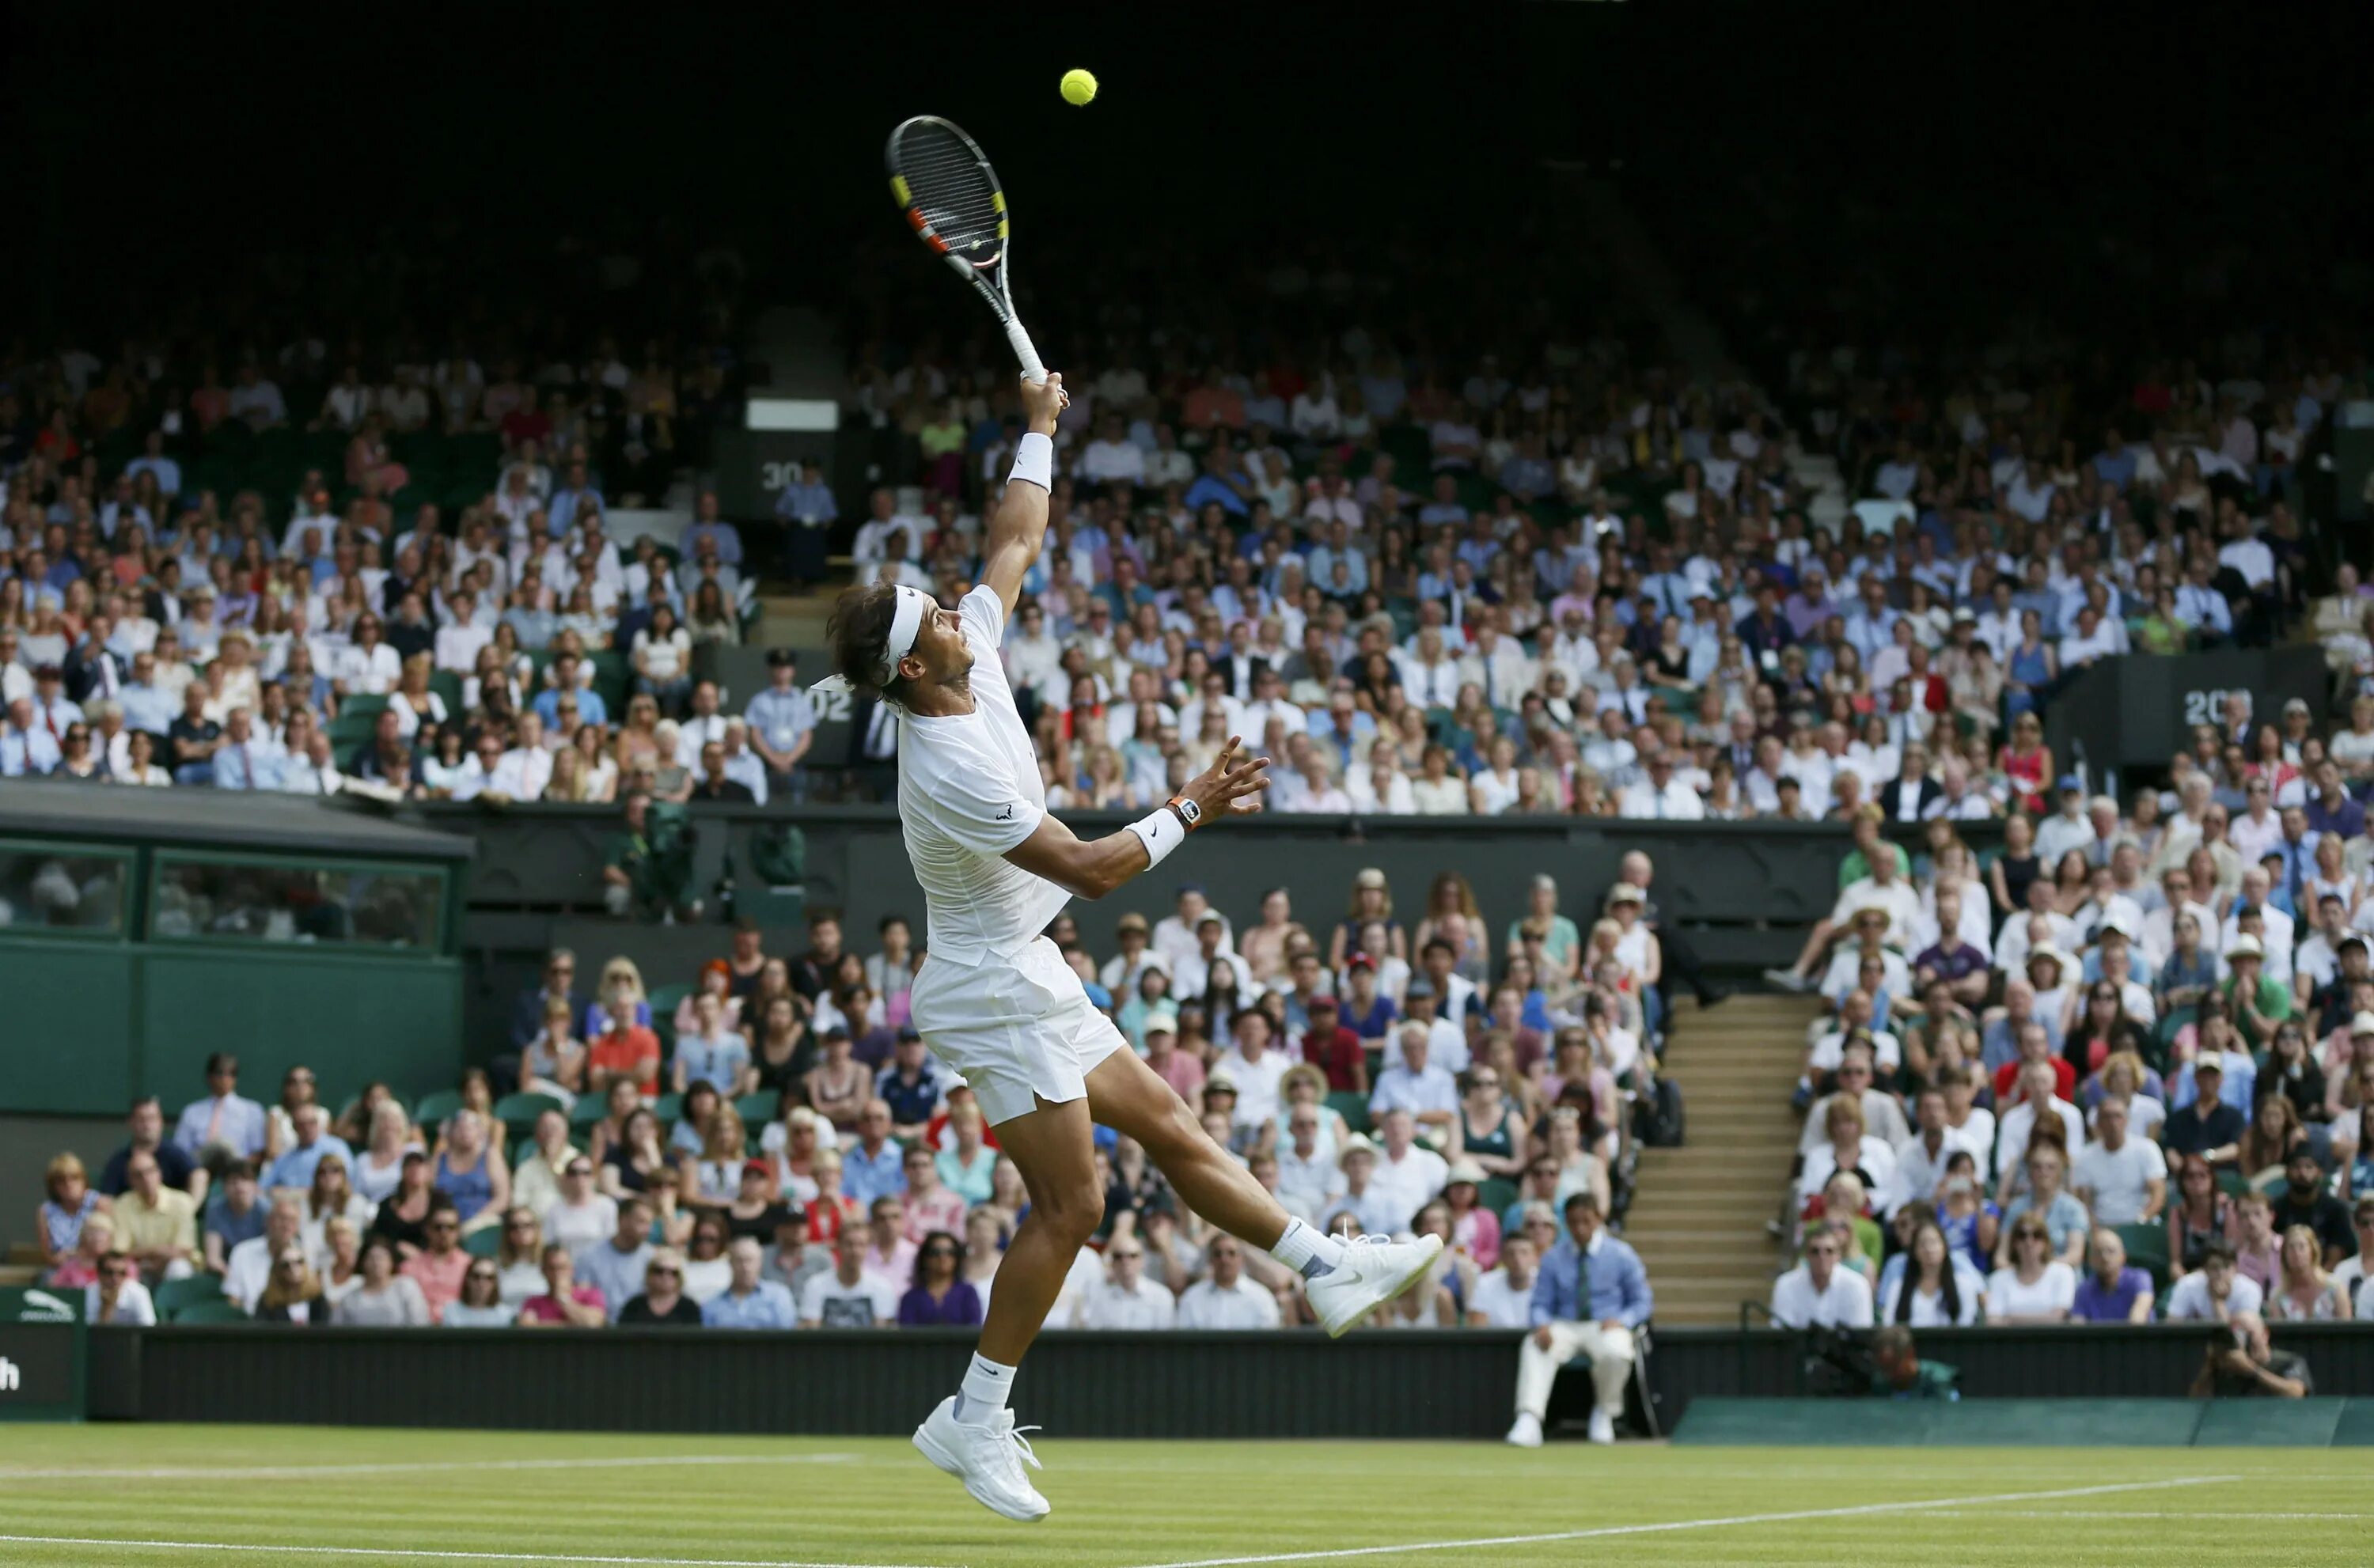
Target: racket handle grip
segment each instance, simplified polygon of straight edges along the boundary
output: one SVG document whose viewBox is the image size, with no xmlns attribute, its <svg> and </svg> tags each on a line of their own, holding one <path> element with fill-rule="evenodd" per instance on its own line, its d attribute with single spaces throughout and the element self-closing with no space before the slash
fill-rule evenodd
<svg viewBox="0 0 2374 1568">
<path fill-rule="evenodd" d="M 1017 355 L 1025 378 L 1034 384 L 1044 384 L 1048 379 L 1046 370 L 1028 334 L 1017 319 L 1010 317 L 1005 322 L 1009 342 Z"/>
</svg>

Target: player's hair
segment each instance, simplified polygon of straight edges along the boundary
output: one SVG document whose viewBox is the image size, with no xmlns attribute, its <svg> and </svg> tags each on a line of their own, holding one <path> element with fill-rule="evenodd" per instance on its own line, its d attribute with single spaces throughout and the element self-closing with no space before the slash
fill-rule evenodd
<svg viewBox="0 0 2374 1568">
<path fill-rule="evenodd" d="M 853 691 L 863 697 L 903 703 L 908 682 L 895 675 L 887 684 L 879 680 L 883 658 L 898 606 L 897 588 L 885 582 L 855 585 L 840 592 L 828 619 L 827 638 L 834 671 L 848 680 Z"/>
</svg>

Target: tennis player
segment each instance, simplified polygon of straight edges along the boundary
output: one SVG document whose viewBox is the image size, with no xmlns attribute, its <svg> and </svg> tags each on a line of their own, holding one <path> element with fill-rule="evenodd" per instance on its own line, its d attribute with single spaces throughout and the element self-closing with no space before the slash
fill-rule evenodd
<svg viewBox="0 0 2374 1568">
<path fill-rule="evenodd" d="M 1040 555 L 1048 519 L 1054 421 L 1064 401 L 1060 374 L 1021 388 L 1029 423 L 984 542 L 984 578 L 951 613 L 906 585 L 866 584 L 843 592 L 828 629 L 838 685 L 881 698 L 900 714 L 899 802 L 905 846 L 928 907 L 928 951 L 911 992 L 912 1020 L 931 1050 L 968 1082 L 1029 1192 L 1030 1207 L 999 1268 L 996 1289 L 968 1373 L 914 1434 L 915 1446 L 982 1504 L 1009 1519 L 1036 1522 L 1050 1510 L 1023 1470 L 1040 1466 L 1007 1405 L 1015 1376 L 1078 1253 L 1099 1225 L 1104 1202 L 1092 1161 L 1092 1120 L 1136 1139 L 1189 1207 L 1216 1226 L 1268 1251 L 1304 1277 L 1306 1296 L 1329 1334 L 1337 1336 L 1417 1281 L 1440 1249 L 1440 1240 L 1334 1239 L 1287 1214 L 1097 1011 L 1043 929 L 1073 896 L 1098 898 L 1165 860 L 1194 832 L 1259 806 L 1268 759 L 1240 757 L 1235 740 L 1172 800 L 1119 832 L 1085 841 L 1047 813 L 1040 767 L 1000 661 L 1000 646 L 1026 573 Z"/>
</svg>

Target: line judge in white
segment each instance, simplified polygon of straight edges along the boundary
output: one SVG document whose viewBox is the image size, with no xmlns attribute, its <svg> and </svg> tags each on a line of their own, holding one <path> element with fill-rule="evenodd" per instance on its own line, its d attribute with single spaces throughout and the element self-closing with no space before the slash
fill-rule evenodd
<svg viewBox="0 0 2374 1568">
<path fill-rule="evenodd" d="M 1195 829 L 1259 807 L 1268 759 L 1240 759 L 1236 740 L 1163 806 L 1119 832 L 1086 842 L 1048 813 L 1038 764 L 999 657 L 1007 620 L 1046 534 L 1055 419 L 1066 402 L 1059 374 L 1020 389 L 1028 422 L 1003 497 L 983 532 L 983 579 L 951 611 L 904 584 L 865 583 L 840 595 L 827 630 L 838 685 L 878 699 L 898 720 L 899 803 L 906 848 L 927 903 L 929 954 L 911 990 L 912 1021 L 932 1051 L 968 1082 L 1029 1192 L 1031 1208 L 1004 1258 L 971 1368 L 914 1435 L 918 1449 L 993 1512 L 1028 1523 L 1049 1512 L 1023 1469 L 1038 1465 L 1006 1406 L 1016 1370 L 1058 1295 L 1073 1258 L 1102 1221 L 1102 1194 L 1092 1159 L 1091 1120 L 1136 1139 L 1194 1211 L 1297 1270 L 1321 1326 L 1338 1335 L 1424 1275 L 1440 1241 L 1335 1240 L 1289 1215 L 1247 1170 L 1205 1134 L 1195 1116 L 1088 1002 L 1079 980 L 1041 930 L 1073 896 L 1099 897 L 1162 861 Z"/>
</svg>

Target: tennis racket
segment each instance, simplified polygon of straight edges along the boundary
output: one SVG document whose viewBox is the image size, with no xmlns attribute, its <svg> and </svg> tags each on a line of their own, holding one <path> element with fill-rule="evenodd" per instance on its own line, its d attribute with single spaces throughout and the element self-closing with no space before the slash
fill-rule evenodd
<svg viewBox="0 0 2374 1568">
<path fill-rule="evenodd" d="M 893 130 L 887 144 L 886 161 L 894 195 L 914 232 L 979 293 L 1001 321 L 1028 380 L 1043 385 L 1048 375 L 1013 306 L 1008 269 L 1009 225 L 1005 198 L 994 172 L 977 143 L 946 119 L 927 115 L 910 118 Z"/>
</svg>

